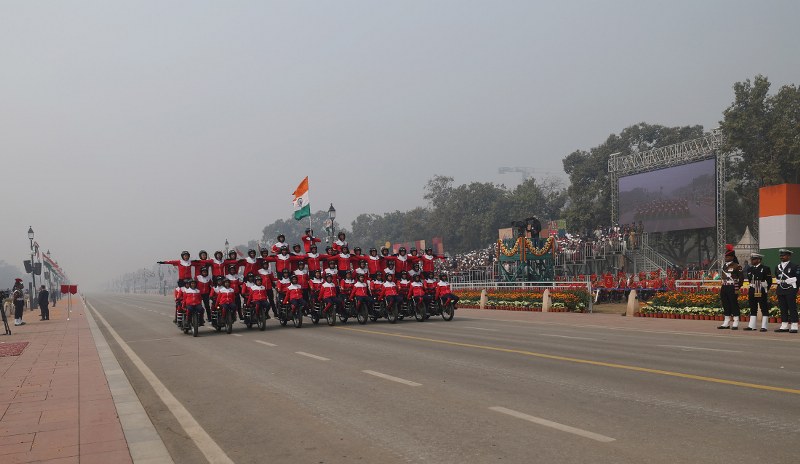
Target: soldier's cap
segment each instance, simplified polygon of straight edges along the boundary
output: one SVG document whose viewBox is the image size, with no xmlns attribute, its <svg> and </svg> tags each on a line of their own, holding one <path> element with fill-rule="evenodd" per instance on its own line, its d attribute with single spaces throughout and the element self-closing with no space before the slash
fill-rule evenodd
<svg viewBox="0 0 800 464">
<path fill-rule="evenodd" d="M 792 250 L 788 249 L 780 249 L 779 252 L 780 255 L 790 255 L 792 254 Z"/>
<path fill-rule="evenodd" d="M 757 259 L 755 258 L 762 259 L 763 257 L 763 255 L 758 253 L 753 252 L 750 256 L 751 259 Z"/>
</svg>

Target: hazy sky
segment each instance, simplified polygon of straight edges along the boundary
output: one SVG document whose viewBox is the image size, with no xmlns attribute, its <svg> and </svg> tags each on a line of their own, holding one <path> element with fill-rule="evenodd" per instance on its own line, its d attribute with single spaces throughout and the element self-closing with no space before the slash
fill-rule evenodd
<svg viewBox="0 0 800 464">
<path fill-rule="evenodd" d="M 291 213 L 290 195 L 303 176 L 310 175 L 311 209 L 325 209 L 333 201 L 345 225 L 359 213 L 406 209 L 422 204 L 422 186 L 433 173 L 453 175 L 458 183 L 471 181 L 520 182 L 517 174 L 498 175 L 497 166 L 528 166 L 563 175 L 561 159 L 574 150 L 594 147 L 609 135 L 637 122 L 714 127 L 733 98 L 731 85 L 761 72 L 775 85 L 800 82 L 800 1 L 598 1 L 594 2 L 476 1 L 96 1 L 45 2 L 0 0 L 0 147 L 4 169 L 0 192 L 6 214 L 0 224 L 0 259 L 20 265 L 28 250 L 28 225 L 77 283 L 90 284 L 175 256 L 181 249 L 220 248 L 226 237 L 234 244 L 260 237 L 262 226 Z"/>
</svg>

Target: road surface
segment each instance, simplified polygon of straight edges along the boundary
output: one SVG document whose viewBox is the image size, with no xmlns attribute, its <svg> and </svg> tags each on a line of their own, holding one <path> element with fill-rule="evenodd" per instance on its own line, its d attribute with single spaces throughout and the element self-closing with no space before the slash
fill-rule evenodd
<svg viewBox="0 0 800 464">
<path fill-rule="evenodd" d="M 491 463 L 677 463 L 796 462 L 800 424 L 800 337 L 771 334 L 695 331 L 697 324 L 686 320 L 686 330 L 658 329 L 659 320 L 624 328 L 609 324 L 609 315 L 525 314 L 460 309 L 451 323 L 438 318 L 422 323 L 406 320 L 392 326 L 384 320 L 362 326 L 353 321 L 333 327 L 306 322 L 302 328 L 280 327 L 273 318 L 264 333 L 237 323 L 231 336 L 203 326 L 199 338 L 184 335 L 171 323 L 173 303 L 168 296 L 87 295 L 92 312 L 176 463 L 221 462 L 252 463 Z M 131 361 L 132 352 L 148 373 Z M 195 421 L 198 427 L 186 427 L 187 420 Z M 113 338 L 109 326 L 124 344 Z"/>
</svg>

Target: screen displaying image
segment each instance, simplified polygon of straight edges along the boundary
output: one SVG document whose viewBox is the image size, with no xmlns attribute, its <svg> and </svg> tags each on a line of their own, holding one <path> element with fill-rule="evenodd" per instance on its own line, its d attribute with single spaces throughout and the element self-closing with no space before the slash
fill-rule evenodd
<svg viewBox="0 0 800 464">
<path fill-rule="evenodd" d="M 645 232 L 663 232 L 677 230 L 694 229 L 716 227 L 715 210 L 715 159 L 711 159 L 693 163 L 619 178 L 619 224 L 641 223 Z"/>
</svg>

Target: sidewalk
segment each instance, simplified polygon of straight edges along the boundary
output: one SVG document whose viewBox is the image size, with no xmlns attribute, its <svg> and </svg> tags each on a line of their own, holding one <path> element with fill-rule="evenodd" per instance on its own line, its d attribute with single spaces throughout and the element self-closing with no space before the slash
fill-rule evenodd
<svg viewBox="0 0 800 464">
<path fill-rule="evenodd" d="M 131 457 L 96 345 L 80 297 L 72 296 L 73 304 L 70 321 L 67 321 L 66 298 L 50 309 L 50 321 L 39 321 L 38 310 L 24 312 L 25 326 L 12 327 L 12 336 L 0 335 L 0 462 L 7 464 L 36 462 L 57 463 L 132 463 Z M 29 342 L 20 355 L 8 355 L 22 348 L 19 342 Z"/>
</svg>

